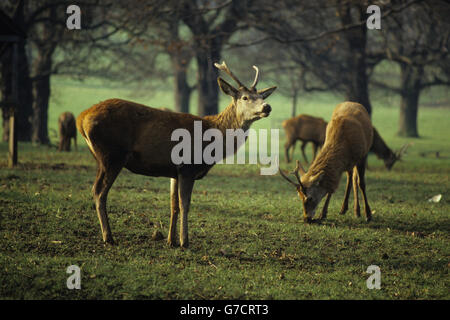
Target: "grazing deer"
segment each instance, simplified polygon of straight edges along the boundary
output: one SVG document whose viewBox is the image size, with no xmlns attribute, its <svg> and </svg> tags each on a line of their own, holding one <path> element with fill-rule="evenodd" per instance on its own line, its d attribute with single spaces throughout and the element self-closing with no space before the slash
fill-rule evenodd
<svg viewBox="0 0 450 320">
<path fill-rule="evenodd" d="M 404 144 L 399 150 L 394 152 L 389 148 L 381 137 L 375 127 L 373 129 L 373 142 L 370 150 L 376 154 L 378 158 L 383 160 L 385 165 L 386 169 L 390 171 L 397 160 L 401 160 L 401 158 L 406 151 L 410 144 Z"/>
<path fill-rule="evenodd" d="M 82 112 L 77 120 L 77 127 L 86 141 L 98 164 L 97 174 L 93 187 L 94 200 L 101 227 L 103 239 L 106 243 L 114 243 L 108 220 L 106 206 L 107 195 L 113 183 L 123 167 L 134 173 L 150 176 L 160 176 L 170 178 L 171 213 L 168 240 L 169 245 L 175 245 L 175 238 L 177 218 L 180 212 L 180 247 L 188 247 L 188 215 L 194 182 L 204 177 L 214 164 L 187 164 L 175 165 L 171 158 L 171 151 L 177 142 L 171 140 L 172 131 L 180 128 L 187 129 L 193 136 L 194 128 L 194 121 L 201 121 L 203 131 L 212 128 L 219 129 L 224 135 L 227 129 L 242 129 L 246 131 L 254 121 L 269 116 L 272 107 L 264 101 L 277 87 L 272 87 L 261 90 L 256 89 L 259 77 L 258 67 L 254 66 L 256 73 L 254 81 L 250 88 L 245 87 L 224 63 L 215 65 L 218 69 L 225 72 L 240 85 L 237 89 L 221 78 L 217 79 L 220 89 L 233 99 L 225 110 L 217 115 L 201 117 L 184 113 L 169 112 L 118 99 L 112 99 L 101 102 Z M 234 153 L 239 146 L 235 146 Z"/>
<path fill-rule="evenodd" d="M 61 151 L 70 151 L 71 139 L 73 138 L 74 142 L 75 150 L 77 150 L 77 133 L 75 116 L 70 112 L 64 112 L 59 116 L 58 120 L 58 124 L 59 134 L 60 140 L 58 150 Z"/>
<path fill-rule="evenodd" d="M 312 164 L 307 172 L 302 168 L 298 160 L 294 173 L 297 183 L 289 178 L 279 169 L 281 175 L 290 183 L 294 185 L 303 204 L 303 217 L 305 222 L 312 222 L 317 207 L 323 197 L 327 195 L 319 220 L 326 218 L 329 202 L 332 195 L 336 190 L 343 171 L 347 172 L 347 183 L 344 200 L 340 213 L 343 214 L 347 211 L 349 194 L 353 181 L 353 186 L 355 202 L 355 215 L 359 217 L 360 213 L 358 194 L 358 185 L 362 192 L 365 208 L 366 221 L 371 221 L 371 211 L 367 199 L 365 188 L 365 163 L 373 138 L 373 130 L 369 115 L 364 107 L 360 104 L 352 102 L 345 102 L 338 105 L 335 109 L 326 131 L 326 138 L 322 150 Z M 301 178 L 298 171 L 302 173 Z"/>
<path fill-rule="evenodd" d="M 298 140 L 302 141 L 301 148 L 304 160 L 308 163 L 308 161 L 305 152 L 306 143 L 313 142 L 313 161 L 316 156 L 318 148 L 322 146 L 325 140 L 325 137 L 327 122 L 320 118 L 304 114 L 302 114 L 295 117 L 282 121 L 282 125 L 285 131 L 286 137 L 286 142 L 284 146 L 285 150 L 285 157 L 287 162 L 289 163 L 293 157 L 296 141 Z M 292 153 L 290 158 L 289 151 L 292 147 Z"/>
</svg>

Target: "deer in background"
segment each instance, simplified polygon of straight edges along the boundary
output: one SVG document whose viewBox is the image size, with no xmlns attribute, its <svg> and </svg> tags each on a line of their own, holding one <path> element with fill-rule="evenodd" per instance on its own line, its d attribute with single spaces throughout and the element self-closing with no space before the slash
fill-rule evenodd
<svg viewBox="0 0 450 320">
<path fill-rule="evenodd" d="M 401 160 L 401 158 L 406 151 L 410 144 L 408 143 L 404 144 L 399 150 L 394 152 L 389 148 L 381 137 L 375 127 L 373 129 L 373 142 L 370 151 L 376 154 L 378 158 L 383 160 L 385 165 L 386 169 L 390 171 L 397 160 Z"/>
<path fill-rule="evenodd" d="M 305 152 L 306 143 L 313 142 L 313 161 L 316 156 L 318 148 L 322 146 L 325 140 L 325 137 L 327 122 L 320 118 L 304 114 L 302 114 L 295 117 L 282 121 L 282 127 L 284 128 L 286 137 L 286 142 L 284 146 L 285 150 L 285 160 L 289 163 L 293 157 L 296 141 L 298 140 L 302 141 L 301 148 L 304 160 L 308 163 L 308 161 Z M 289 155 L 289 151 L 292 148 L 291 158 Z"/>
<path fill-rule="evenodd" d="M 315 159 L 318 148 L 322 146 L 325 140 L 327 122 L 321 118 L 314 117 L 306 114 L 302 114 L 293 118 L 283 121 L 282 125 L 285 130 L 286 135 L 285 152 L 286 161 L 289 163 L 293 157 L 296 141 L 298 140 L 302 141 L 301 149 L 304 160 L 308 163 L 304 150 L 307 143 L 312 141 L 313 145 L 313 160 Z M 399 150 L 395 151 L 390 149 L 379 134 L 377 130 L 373 126 L 373 142 L 370 151 L 374 153 L 378 158 L 383 160 L 387 170 L 391 170 L 393 166 L 403 155 L 406 151 L 409 145 L 408 143 L 402 146 Z M 289 157 L 289 149 L 292 148 L 292 153 Z"/>
<path fill-rule="evenodd" d="M 305 222 L 312 222 L 318 205 L 323 197 L 327 196 L 319 220 L 326 219 L 329 202 L 332 195 L 336 190 L 343 172 L 347 172 L 347 182 L 344 199 L 340 213 L 343 214 L 347 211 L 349 194 L 353 182 L 354 198 L 354 207 L 355 215 L 359 217 L 360 213 L 358 194 L 358 185 L 362 193 L 365 207 L 366 220 L 371 221 L 371 210 L 368 203 L 365 187 L 365 165 L 367 156 L 373 141 L 373 129 L 369 115 L 364 107 L 360 104 L 352 102 L 345 102 L 340 104 L 335 108 L 327 128 L 325 141 L 321 151 L 306 173 L 298 161 L 294 172 L 297 182 L 293 181 L 279 169 L 280 174 L 290 183 L 294 185 L 303 205 L 303 217 Z"/>
<path fill-rule="evenodd" d="M 82 112 L 77 119 L 77 127 L 86 141 L 98 164 L 97 174 L 93 187 L 94 199 L 104 241 L 109 244 L 114 242 L 109 224 L 106 207 L 107 195 L 117 176 L 124 167 L 134 173 L 143 175 L 170 178 L 171 213 L 168 240 L 168 245 L 175 246 L 176 223 L 180 212 L 180 247 L 188 247 L 188 215 L 194 182 L 204 177 L 214 164 L 187 164 L 175 165 L 171 158 L 171 152 L 177 141 L 171 141 L 172 132 L 179 128 L 183 128 L 194 134 L 194 121 L 201 121 L 203 132 L 210 128 L 219 129 L 225 138 L 226 129 L 242 129 L 246 131 L 253 122 L 270 115 L 271 106 L 264 101 L 277 87 L 272 87 L 260 90 L 255 89 L 259 78 L 259 70 L 255 65 L 256 74 L 252 85 L 247 89 L 224 63 L 215 65 L 218 69 L 228 74 L 240 87 L 235 88 L 220 77 L 217 79 L 220 89 L 231 98 L 231 103 L 220 114 L 201 117 L 190 114 L 164 111 L 121 99 L 112 99 L 101 102 Z M 235 153 L 239 146 L 235 146 Z"/>
<path fill-rule="evenodd" d="M 58 150 L 61 151 L 70 151 L 71 144 L 71 140 L 73 137 L 75 150 L 77 150 L 77 133 L 75 116 L 70 112 L 64 112 L 59 116 L 58 120 L 58 124 L 59 138 L 60 138 Z"/>
</svg>

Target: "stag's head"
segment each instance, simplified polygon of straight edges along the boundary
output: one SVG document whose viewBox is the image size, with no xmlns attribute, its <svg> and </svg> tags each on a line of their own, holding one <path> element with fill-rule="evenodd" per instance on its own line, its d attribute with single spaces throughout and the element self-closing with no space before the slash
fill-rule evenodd
<svg viewBox="0 0 450 320">
<path fill-rule="evenodd" d="M 238 85 L 237 89 L 224 80 L 220 77 L 218 77 L 218 82 L 219 86 L 224 93 L 232 97 L 236 108 L 236 116 L 244 122 L 251 122 L 269 116 L 272 109 L 270 105 L 264 101 L 269 96 L 274 92 L 277 87 L 276 86 L 259 90 L 255 89 L 259 79 L 259 69 L 255 66 L 253 66 L 256 72 L 255 78 L 250 88 L 248 88 L 242 84 L 240 80 L 234 75 L 224 62 L 221 64 L 215 63 L 215 66 L 220 70 L 228 74 Z"/>
<path fill-rule="evenodd" d="M 307 176 L 305 171 L 297 159 L 296 167 L 292 173 L 296 178 L 297 182 L 292 181 L 280 168 L 279 171 L 281 176 L 294 186 L 296 189 L 299 197 L 302 202 L 303 210 L 303 217 L 305 222 L 311 222 L 316 213 L 316 209 L 322 199 L 326 194 L 326 190 L 322 187 L 320 185 L 321 180 L 324 176 L 322 171 L 312 176 Z M 299 173 L 303 174 L 303 182 Z"/>
<path fill-rule="evenodd" d="M 391 152 L 387 158 L 385 160 L 384 158 L 384 163 L 387 170 L 390 171 L 395 163 L 399 160 L 401 160 L 403 155 L 407 152 L 406 151 L 410 145 L 410 143 L 406 143 L 398 150 L 394 152 Z"/>
</svg>

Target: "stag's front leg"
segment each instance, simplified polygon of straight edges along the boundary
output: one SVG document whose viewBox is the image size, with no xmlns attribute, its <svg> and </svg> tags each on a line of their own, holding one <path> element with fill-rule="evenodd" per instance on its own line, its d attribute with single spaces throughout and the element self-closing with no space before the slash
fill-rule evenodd
<svg viewBox="0 0 450 320">
<path fill-rule="evenodd" d="M 167 242 L 169 246 L 175 246 L 176 242 L 176 226 L 179 212 L 180 208 L 179 205 L 178 184 L 178 180 L 174 178 L 171 178 L 170 183 L 170 197 L 171 205 L 170 203 L 171 209 L 170 224 Z"/>
<path fill-rule="evenodd" d="M 367 221 L 368 222 L 372 219 L 371 210 L 367 199 L 365 187 L 365 171 L 366 159 L 364 159 L 357 167 L 359 178 L 359 187 L 361 190 L 365 207 L 366 222 Z"/>
<path fill-rule="evenodd" d="M 352 185 L 353 175 L 351 170 L 347 172 L 347 181 L 345 193 L 344 198 L 340 212 L 341 215 L 345 214 L 348 209 L 348 203 L 350 192 Z"/>
<path fill-rule="evenodd" d="M 179 204 L 181 216 L 180 231 L 180 246 L 186 249 L 189 245 L 188 234 L 188 215 L 193 187 L 195 181 L 193 177 L 186 177 L 179 174 L 178 182 L 179 186 L 178 187 L 180 206 Z"/>
<path fill-rule="evenodd" d="M 353 172 L 353 181 L 354 199 L 354 209 L 355 215 L 356 217 L 360 217 L 360 212 L 359 199 L 358 192 L 359 178 L 357 168 L 355 165 Z"/>
<path fill-rule="evenodd" d="M 333 193 L 328 193 L 327 196 L 325 203 L 322 209 L 321 215 L 319 216 L 319 220 L 322 220 L 326 218 L 328 210 L 329 202 L 331 198 L 332 194 Z"/>
</svg>

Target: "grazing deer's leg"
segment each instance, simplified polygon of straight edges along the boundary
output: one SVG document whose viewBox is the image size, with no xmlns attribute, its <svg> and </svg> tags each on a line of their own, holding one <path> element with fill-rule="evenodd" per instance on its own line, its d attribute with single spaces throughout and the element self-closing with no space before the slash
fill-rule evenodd
<svg viewBox="0 0 450 320">
<path fill-rule="evenodd" d="M 304 159 L 307 162 L 305 163 L 309 163 L 309 161 L 308 161 L 305 153 L 305 149 L 307 142 L 303 141 L 302 141 L 301 149 Z"/>
<path fill-rule="evenodd" d="M 189 245 L 188 234 L 188 214 L 190 206 L 191 196 L 194 184 L 195 181 L 193 177 L 187 176 L 179 175 L 178 180 L 178 187 L 181 217 L 180 222 L 180 246 L 186 249 Z"/>
<path fill-rule="evenodd" d="M 285 159 L 288 164 L 290 161 L 289 155 L 290 141 L 289 141 L 287 142 L 286 142 L 284 146 L 285 152 Z"/>
<path fill-rule="evenodd" d="M 325 219 L 327 215 L 329 202 L 331 198 L 332 194 L 333 193 L 328 193 L 324 205 L 322 209 L 321 215 L 319 216 L 319 220 L 321 220 Z"/>
<path fill-rule="evenodd" d="M 365 175 L 366 163 L 366 159 L 362 160 L 357 166 L 358 173 L 359 177 L 358 181 L 359 183 L 359 188 L 361 189 L 362 195 L 364 201 L 365 209 L 366 221 L 370 221 L 372 217 L 371 212 L 370 206 L 369 206 L 366 194 L 365 185 Z"/>
<path fill-rule="evenodd" d="M 75 133 L 74 139 L 74 143 L 75 151 L 79 151 L 77 149 L 77 136 Z"/>
<path fill-rule="evenodd" d="M 295 141 L 289 140 L 285 143 L 284 147 L 285 149 L 285 158 L 287 163 L 289 163 L 291 161 L 293 154 L 294 153 L 292 153 L 290 158 L 289 153 L 290 149 L 294 147 L 295 145 Z"/>
<path fill-rule="evenodd" d="M 349 198 L 350 190 L 352 186 L 353 175 L 351 170 L 349 171 L 347 171 L 347 182 L 345 192 L 344 200 L 341 207 L 340 214 L 342 215 L 346 213 L 348 209 L 348 202 Z"/>
<path fill-rule="evenodd" d="M 97 214 L 100 222 L 103 240 L 107 243 L 114 244 L 114 242 L 111 231 L 107 214 L 106 206 L 107 198 L 108 193 L 113 183 L 117 177 L 123 167 L 123 163 L 119 163 L 121 164 L 107 165 L 101 164 L 98 175 L 93 187 L 94 193 L 94 199 L 96 207 Z"/>
<path fill-rule="evenodd" d="M 180 209 L 179 204 L 178 183 L 178 179 L 172 178 L 171 177 L 170 184 L 170 191 L 171 209 L 170 224 L 168 238 L 168 245 L 173 246 L 176 244 L 176 227 L 179 211 Z"/>
<path fill-rule="evenodd" d="M 353 170 L 353 181 L 354 199 L 354 209 L 355 215 L 356 217 L 360 217 L 360 210 L 358 192 L 358 187 L 359 181 L 358 183 L 359 178 L 358 173 L 356 165 Z"/>
<path fill-rule="evenodd" d="M 295 147 L 297 140 L 294 140 L 291 145 L 291 152 L 290 159 L 293 160 L 295 149 Z"/>
<path fill-rule="evenodd" d="M 316 158 L 318 146 L 316 143 L 313 143 L 313 162 L 315 158 Z"/>
</svg>

